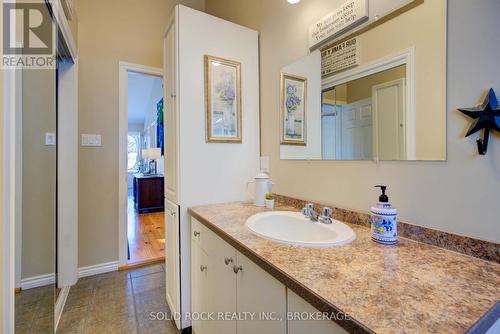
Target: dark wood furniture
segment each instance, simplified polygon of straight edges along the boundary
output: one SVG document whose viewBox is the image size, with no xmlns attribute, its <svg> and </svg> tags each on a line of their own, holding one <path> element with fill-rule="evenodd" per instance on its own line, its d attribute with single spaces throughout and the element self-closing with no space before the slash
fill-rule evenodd
<svg viewBox="0 0 500 334">
<path fill-rule="evenodd" d="M 133 183 L 134 197 L 135 209 L 140 213 L 149 212 L 164 211 L 164 175 L 151 175 L 135 174 Z"/>
</svg>

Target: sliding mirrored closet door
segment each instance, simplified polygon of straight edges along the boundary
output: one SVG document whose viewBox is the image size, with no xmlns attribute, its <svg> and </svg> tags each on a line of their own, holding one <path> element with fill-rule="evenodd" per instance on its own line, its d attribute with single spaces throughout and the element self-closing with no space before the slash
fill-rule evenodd
<svg viewBox="0 0 500 334">
<path fill-rule="evenodd" d="M 57 209 L 57 73 L 56 66 L 43 66 L 35 65 L 26 65 L 11 71 L 15 71 L 15 92 L 16 98 L 15 119 L 14 204 L 14 247 L 15 269 L 14 326 L 16 334 L 29 333 L 54 333 L 54 315 L 56 271 L 56 231 Z M 51 43 L 55 42 L 55 26 L 52 19 L 52 14 L 45 3 L 28 4 L 17 2 L 5 10 L 9 10 L 11 19 L 16 18 L 16 38 L 21 40 L 16 46 L 22 46 L 17 53 L 20 58 L 30 56 L 39 60 L 47 59 L 51 55 L 37 56 L 35 51 L 42 55 L 42 46 L 52 47 Z M 39 26 L 33 33 L 27 34 L 24 22 L 31 22 L 37 17 L 42 20 Z"/>
<path fill-rule="evenodd" d="M 50 333 L 54 331 L 55 270 L 56 204 L 56 167 L 57 163 L 56 140 L 57 125 L 56 108 L 56 69 L 30 69 L 20 72 L 22 84 L 22 106 L 19 111 L 19 129 L 17 157 L 18 161 L 18 178 L 16 184 L 19 190 L 16 205 L 16 245 L 15 249 L 16 269 L 15 322 L 16 333 L 33 333 L 35 328 L 38 332 Z"/>
</svg>

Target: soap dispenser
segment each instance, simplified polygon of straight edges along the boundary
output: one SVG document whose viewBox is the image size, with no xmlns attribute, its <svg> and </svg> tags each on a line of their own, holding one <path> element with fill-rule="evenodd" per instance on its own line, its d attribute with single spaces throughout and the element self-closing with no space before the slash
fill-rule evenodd
<svg viewBox="0 0 500 334">
<path fill-rule="evenodd" d="M 377 204 L 371 207 L 371 218 L 370 216 L 371 226 L 372 240 L 378 243 L 389 245 L 394 245 L 397 241 L 397 210 L 390 204 L 388 196 L 385 194 L 387 186 L 381 185 L 377 185 L 376 188 L 380 188 L 382 193 L 379 197 L 379 200 Z"/>
</svg>

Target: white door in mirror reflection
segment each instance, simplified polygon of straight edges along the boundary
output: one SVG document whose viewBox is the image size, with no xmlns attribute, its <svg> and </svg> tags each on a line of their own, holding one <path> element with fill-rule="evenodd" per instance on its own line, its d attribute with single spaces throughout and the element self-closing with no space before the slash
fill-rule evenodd
<svg viewBox="0 0 500 334">
<path fill-rule="evenodd" d="M 340 145 L 341 149 L 341 155 L 340 159 L 347 160 L 366 160 L 372 158 L 372 124 L 371 99 L 365 99 L 360 101 L 359 101 L 343 106 L 341 114 L 341 133 L 342 133 Z"/>
<path fill-rule="evenodd" d="M 406 158 L 405 139 L 405 126 L 404 113 L 405 98 L 404 94 L 405 90 L 405 78 L 396 80 L 373 86 L 372 89 L 373 107 L 374 127 L 373 137 L 374 149 L 374 158 L 378 160 L 402 160 Z"/>
<path fill-rule="evenodd" d="M 372 103 L 371 98 L 368 98 L 348 104 L 340 105 L 323 104 L 322 127 L 323 159 L 348 160 L 363 160 L 372 159 L 373 154 L 372 151 L 373 146 L 372 143 Z"/>
</svg>

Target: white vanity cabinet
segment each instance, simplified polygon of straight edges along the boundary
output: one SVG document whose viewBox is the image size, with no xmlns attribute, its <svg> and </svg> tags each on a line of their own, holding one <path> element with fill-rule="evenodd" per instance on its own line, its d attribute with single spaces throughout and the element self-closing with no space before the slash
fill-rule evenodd
<svg viewBox="0 0 500 334">
<path fill-rule="evenodd" d="M 306 333 L 323 334 L 348 334 L 348 332 L 331 320 L 327 319 L 321 320 L 313 320 L 301 319 L 301 315 L 314 313 L 319 311 L 307 302 L 292 291 L 288 289 L 287 292 L 287 307 L 290 318 L 288 322 L 288 334 L 302 334 Z"/>
<path fill-rule="evenodd" d="M 286 333 L 286 287 L 239 252 L 195 219 L 191 217 L 191 265 L 192 311 L 196 317 L 211 314 L 214 320 L 200 321 L 193 319 L 192 324 L 194 333 L 199 334 L 248 334 L 246 333 L 273 334 Z M 274 318 L 281 318 L 281 320 L 262 320 L 262 316 Z M 247 316 L 247 320 L 238 319 L 233 317 L 240 317 Z"/>
<path fill-rule="evenodd" d="M 300 334 L 308 333 L 323 334 L 344 334 L 349 333 L 330 319 L 312 320 L 303 318 L 305 314 L 320 312 L 312 306 L 222 239 L 195 218 L 191 217 L 191 271 L 192 311 L 196 316 L 192 323 L 192 327 L 195 334 Z M 246 314 L 253 315 L 253 320 L 229 319 L 227 317 L 236 316 L 242 317 Z M 196 320 L 197 316 L 205 317 L 211 313 L 214 320 Z M 222 313 L 226 314 L 226 320 L 219 318 Z"/>
<path fill-rule="evenodd" d="M 237 312 L 252 312 L 257 319 L 250 321 L 237 321 L 237 334 L 252 334 L 257 333 L 262 334 L 273 333 L 277 334 L 282 333 L 286 333 L 286 287 L 242 254 L 237 251 L 237 266 L 243 268 L 238 272 L 236 282 L 237 290 Z M 268 319 L 258 319 L 260 314 Z"/>
<path fill-rule="evenodd" d="M 192 278 L 191 287 L 192 296 L 191 305 L 193 312 L 201 312 L 208 303 L 208 294 L 209 290 L 208 283 L 208 257 L 205 251 L 197 244 L 193 243 L 192 248 L 196 250 L 191 253 Z M 207 332 L 205 328 L 206 326 L 206 322 L 202 321 L 198 318 L 194 318 L 191 323 L 192 327 L 196 333 L 202 333 Z"/>
</svg>

